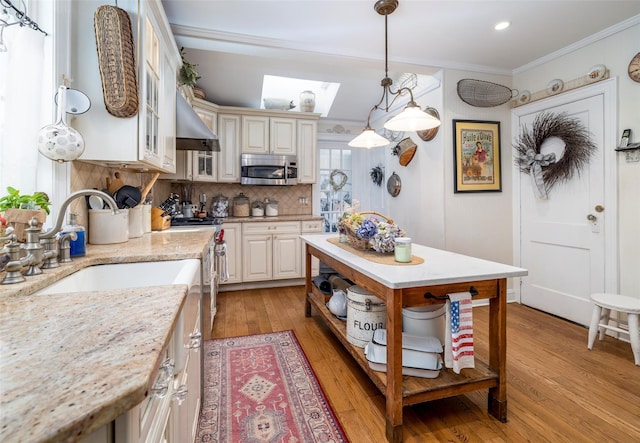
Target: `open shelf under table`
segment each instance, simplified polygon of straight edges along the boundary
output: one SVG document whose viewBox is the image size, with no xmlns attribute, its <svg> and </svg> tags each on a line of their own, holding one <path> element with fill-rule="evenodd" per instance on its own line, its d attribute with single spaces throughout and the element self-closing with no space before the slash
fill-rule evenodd
<svg viewBox="0 0 640 443">
<path fill-rule="evenodd" d="M 481 389 L 491 388 L 497 385 L 499 376 L 483 362 L 476 359 L 474 369 L 464 369 L 460 375 L 456 374 L 450 369 L 442 369 L 438 377 L 433 379 L 408 376 L 403 376 L 402 394 L 404 406 L 454 396 Z M 382 393 L 386 396 L 386 373 L 372 370 L 369 366 L 362 348 L 353 345 L 347 339 L 346 326 L 345 322 L 337 318 L 326 308 L 324 295 L 313 285 L 312 292 L 307 294 L 308 300 L 316 311 L 347 350 L 359 364 Z"/>
</svg>

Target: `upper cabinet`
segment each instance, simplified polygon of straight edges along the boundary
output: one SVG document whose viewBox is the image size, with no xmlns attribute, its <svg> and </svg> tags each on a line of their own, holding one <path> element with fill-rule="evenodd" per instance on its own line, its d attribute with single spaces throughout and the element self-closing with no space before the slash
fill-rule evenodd
<svg viewBox="0 0 640 443">
<path fill-rule="evenodd" d="M 111 166 L 176 173 L 175 135 L 176 131 L 176 81 L 181 59 L 160 0 L 120 0 L 117 6 L 127 12 L 131 22 L 138 89 L 138 113 L 128 118 L 116 117 L 108 113 L 104 103 L 102 81 L 98 64 L 97 49 L 94 27 L 94 12 L 105 2 L 100 0 L 72 0 L 76 30 L 72 35 L 71 42 L 72 64 L 71 69 L 72 87 L 87 93 L 93 105 L 88 112 L 75 118 L 73 125 L 82 134 L 85 141 L 85 151 L 79 159 Z M 108 41 L 100 44 L 109 45 Z"/>
<path fill-rule="evenodd" d="M 318 114 L 260 110 L 245 108 L 222 106 L 195 98 L 190 101 L 195 111 L 205 123 L 219 138 L 221 152 L 187 151 L 178 151 L 176 172 L 172 174 L 163 174 L 162 179 L 201 181 L 199 182 L 240 183 L 241 153 L 296 155 L 298 160 L 298 183 L 311 184 L 316 182 L 317 130 Z"/>
<path fill-rule="evenodd" d="M 242 153 L 251 154 L 269 154 L 296 155 L 296 118 L 262 116 L 258 115 L 242 115 Z"/>
</svg>

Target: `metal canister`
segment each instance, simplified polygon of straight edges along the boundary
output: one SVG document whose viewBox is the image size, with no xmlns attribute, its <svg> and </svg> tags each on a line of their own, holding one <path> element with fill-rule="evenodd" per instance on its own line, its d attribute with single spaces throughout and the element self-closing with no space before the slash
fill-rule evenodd
<svg viewBox="0 0 640 443">
<path fill-rule="evenodd" d="M 366 290 L 356 285 L 347 288 L 347 341 L 358 347 L 363 347 L 371 340 L 376 329 L 384 329 L 386 326 L 386 306 L 383 301 Z"/>
</svg>

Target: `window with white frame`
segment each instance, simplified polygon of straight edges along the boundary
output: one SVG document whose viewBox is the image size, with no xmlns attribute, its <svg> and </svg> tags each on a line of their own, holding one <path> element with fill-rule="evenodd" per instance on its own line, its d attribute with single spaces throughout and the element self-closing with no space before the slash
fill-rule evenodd
<svg viewBox="0 0 640 443">
<path fill-rule="evenodd" d="M 54 171 L 58 170 L 60 166 L 38 154 L 37 139 L 39 130 L 47 124 L 53 123 L 55 86 L 54 75 L 56 64 L 54 50 L 56 40 L 54 36 L 55 10 L 62 3 L 58 0 L 44 2 L 40 0 L 0 0 L 0 195 L 4 195 L 8 186 L 18 189 L 24 194 L 31 194 L 38 191 L 55 194 Z M 25 17 L 37 25 L 40 29 L 35 29 Z"/>
<path fill-rule="evenodd" d="M 345 205 L 352 205 L 352 149 L 335 147 L 336 148 L 319 148 L 320 215 L 324 218 L 324 232 L 337 232 L 338 228 L 338 222 L 345 209 Z"/>
</svg>

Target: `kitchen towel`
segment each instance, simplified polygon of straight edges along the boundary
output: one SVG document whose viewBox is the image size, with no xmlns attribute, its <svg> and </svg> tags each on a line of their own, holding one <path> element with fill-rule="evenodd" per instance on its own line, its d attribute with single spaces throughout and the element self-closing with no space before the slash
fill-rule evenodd
<svg viewBox="0 0 640 443">
<path fill-rule="evenodd" d="M 450 368 L 458 375 L 463 368 L 474 368 L 473 320 L 472 313 L 472 301 L 470 292 L 463 292 L 448 294 L 448 299 L 446 303 L 446 324 L 445 347 L 444 355 L 445 359 L 445 367 Z"/>
</svg>

